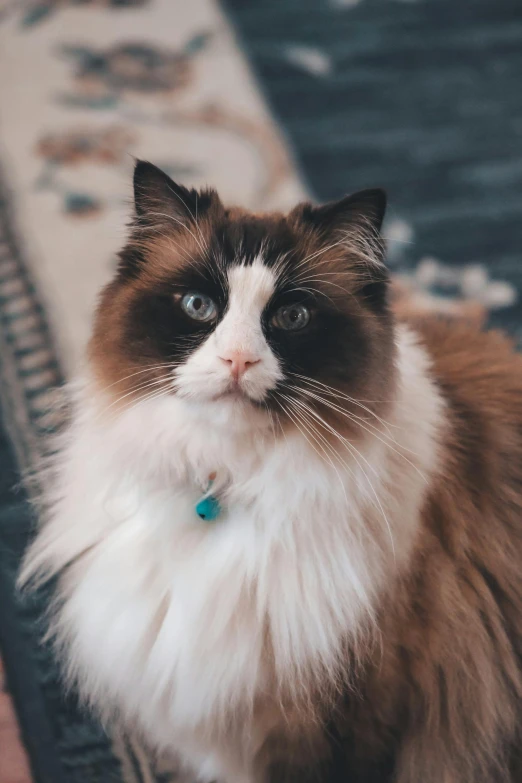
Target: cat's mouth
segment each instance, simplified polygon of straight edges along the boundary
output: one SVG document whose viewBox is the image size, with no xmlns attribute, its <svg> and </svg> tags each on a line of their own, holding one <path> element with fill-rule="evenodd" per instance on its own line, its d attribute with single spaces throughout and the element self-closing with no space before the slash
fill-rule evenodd
<svg viewBox="0 0 522 783">
<path fill-rule="evenodd" d="M 265 396 L 263 393 L 262 398 L 253 395 L 247 390 L 243 389 L 238 385 L 233 384 L 226 388 L 212 393 L 208 391 L 199 398 L 199 402 L 228 404 L 229 406 L 248 407 L 258 407 L 264 405 Z M 175 394 L 180 397 L 193 400 L 197 399 L 194 394 L 186 395 L 183 389 L 175 389 Z"/>
<path fill-rule="evenodd" d="M 212 397 L 212 401 L 221 402 L 219 401 L 228 402 L 234 404 L 243 405 L 247 404 L 250 406 L 257 407 L 263 405 L 264 401 L 264 394 L 262 399 L 251 395 L 248 391 L 242 388 L 237 384 L 233 384 L 223 391 L 215 393 Z"/>
</svg>

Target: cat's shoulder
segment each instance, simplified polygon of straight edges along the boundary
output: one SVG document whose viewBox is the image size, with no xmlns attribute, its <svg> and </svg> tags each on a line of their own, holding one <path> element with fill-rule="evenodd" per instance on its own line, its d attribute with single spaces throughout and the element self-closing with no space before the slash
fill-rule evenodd
<svg viewBox="0 0 522 783">
<path fill-rule="evenodd" d="M 508 395 L 513 395 L 522 411 L 522 354 L 517 349 L 517 341 L 498 329 L 485 329 L 470 320 L 433 315 L 427 315 L 400 320 L 416 333 L 419 343 L 424 347 L 430 358 L 433 374 L 436 380 L 449 388 L 461 389 L 481 398 L 486 398 L 490 400 L 503 399 Z"/>
</svg>

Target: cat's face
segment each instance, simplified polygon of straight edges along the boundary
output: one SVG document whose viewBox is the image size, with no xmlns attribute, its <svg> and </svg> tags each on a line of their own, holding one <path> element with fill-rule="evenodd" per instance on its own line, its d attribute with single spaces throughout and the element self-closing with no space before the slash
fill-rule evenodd
<svg viewBox="0 0 522 783">
<path fill-rule="evenodd" d="M 125 404 L 148 395 L 168 395 L 230 412 L 230 416 L 275 414 L 299 427 L 313 410 L 318 415 L 333 415 L 336 405 L 345 411 L 354 399 L 358 415 L 363 404 L 374 409 L 384 400 L 393 365 L 393 336 L 386 300 L 387 278 L 379 235 L 385 200 L 381 191 L 366 191 L 325 207 L 298 206 L 287 216 L 276 214 L 259 216 L 236 209 L 225 209 L 214 192 L 197 193 L 178 186 L 152 165 L 139 162 L 135 171 L 136 218 L 128 245 L 122 250 L 117 278 L 105 289 L 97 316 L 90 354 L 98 377 Z"/>
</svg>

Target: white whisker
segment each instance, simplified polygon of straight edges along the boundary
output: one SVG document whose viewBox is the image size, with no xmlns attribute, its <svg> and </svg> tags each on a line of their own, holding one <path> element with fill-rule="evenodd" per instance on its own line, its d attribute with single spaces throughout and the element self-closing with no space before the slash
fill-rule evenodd
<svg viewBox="0 0 522 783">
<path fill-rule="evenodd" d="M 378 479 L 378 475 L 373 467 L 357 448 L 339 433 L 312 409 L 304 403 L 300 401 L 295 401 L 301 404 L 307 410 L 308 414 L 318 420 L 323 427 L 337 438 L 344 446 L 350 450 L 369 486 L 385 522 L 389 535 L 394 559 L 396 559 L 395 546 L 390 525 L 374 486 L 366 472 L 359 462 L 357 455 L 364 461 Z"/>
<path fill-rule="evenodd" d="M 378 420 L 381 424 L 387 428 L 392 428 L 401 429 L 396 425 L 386 421 L 380 417 L 373 411 L 364 404 L 364 402 L 392 402 L 390 401 L 362 401 L 351 396 L 335 388 L 324 383 L 303 375 L 296 373 L 290 373 L 295 377 L 296 377 L 312 386 L 318 386 L 325 391 L 323 392 L 342 399 L 344 399 L 352 403 L 361 408 Z"/>
<path fill-rule="evenodd" d="M 205 256 L 206 252 L 206 248 L 204 248 L 200 241 L 186 223 L 175 217 L 166 213 L 150 212 L 149 214 L 155 215 L 159 217 L 163 217 L 174 222 L 179 225 L 184 229 L 191 235 L 201 251 Z"/>
<path fill-rule="evenodd" d="M 418 456 L 416 453 L 399 443 L 390 436 L 385 436 L 384 433 L 380 432 L 372 425 L 368 422 L 363 423 L 361 418 L 347 412 L 342 409 L 332 405 L 322 398 L 318 398 L 325 406 L 333 409 L 337 409 L 340 413 L 381 442 L 399 456 L 414 469 L 425 482 L 428 483 L 426 478 L 419 468 L 400 451 L 388 442 L 390 440 L 397 445 L 403 450 L 407 451 L 414 456 Z M 300 388 L 299 391 L 305 391 Z M 387 437 L 388 440 L 383 439 Z"/>
</svg>

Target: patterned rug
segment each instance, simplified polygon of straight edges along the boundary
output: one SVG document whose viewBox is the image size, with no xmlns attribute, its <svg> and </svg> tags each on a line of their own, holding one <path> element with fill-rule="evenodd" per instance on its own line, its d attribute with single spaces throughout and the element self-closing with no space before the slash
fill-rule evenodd
<svg viewBox="0 0 522 783">
<path fill-rule="evenodd" d="M 391 207 L 386 227 L 397 308 L 433 309 L 502 325 L 521 337 L 522 242 L 521 133 L 522 20 L 518 0 L 479 0 L 463 5 L 450 0 L 228 0 L 221 6 L 207 0 L 0 0 L 0 92 L 3 98 L 0 131 L 0 403 L 3 425 L 0 441 L 0 644 L 7 679 L 35 783 L 164 783 L 178 779 L 173 771 L 153 764 L 147 751 L 130 737 L 108 736 L 63 693 L 51 652 L 39 643 L 47 594 L 22 603 L 13 590 L 16 568 L 34 523 L 26 494 L 16 489 L 18 470 L 30 468 L 44 448 L 45 434 L 61 425 L 53 402 L 56 389 L 80 362 L 97 293 L 111 273 L 130 205 L 130 175 L 134 156 L 149 158 L 185 183 L 216 185 L 225 199 L 259 209 L 283 208 L 311 195 L 324 201 L 356 188 L 382 184 L 389 190 Z"/>
</svg>

